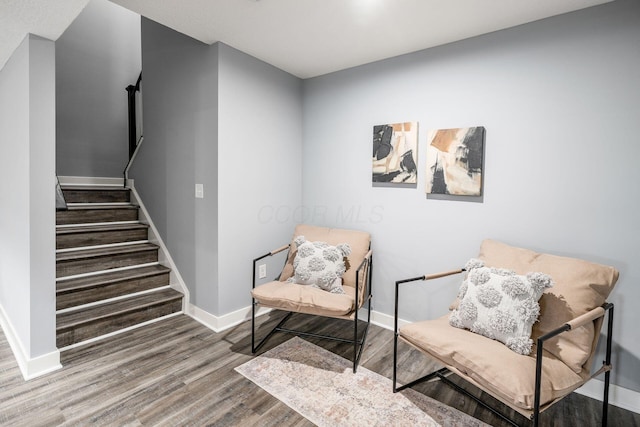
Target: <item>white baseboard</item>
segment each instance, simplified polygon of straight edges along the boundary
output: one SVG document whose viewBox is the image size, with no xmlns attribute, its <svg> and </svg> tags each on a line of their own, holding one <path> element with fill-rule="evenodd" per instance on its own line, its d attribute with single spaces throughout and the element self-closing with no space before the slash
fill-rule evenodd
<svg viewBox="0 0 640 427">
<path fill-rule="evenodd" d="M 59 176 L 58 178 L 61 185 L 86 186 L 113 186 L 124 187 L 124 178 L 104 177 L 92 177 L 70 176 Z"/>
<path fill-rule="evenodd" d="M 188 304 L 186 312 L 189 316 L 215 332 L 218 333 L 235 326 L 247 320 L 251 320 L 251 307 L 244 308 L 224 315 L 219 317 L 212 314 L 192 304 Z M 255 316 L 261 316 L 271 311 L 271 309 L 259 307 Z"/>
<path fill-rule="evenodd" d="M 21 369 L 23 377 L 27 381 L 55 371 L 62 368 L 62 365 L 60 361 L 60 353 L 58 349 L 49 353 L 33 358 L 26 360 L 25 367 Z"/>
<path fill-rule="evenodd" d="M 394 327 L 394 317 L 390 315 L 372 310 L 371 315 L 371 323 L 386 329 L 393 331 Z M 367 313 L 367 308 L 363 308 L 359 310 L 358 317 L 360 319 L 366 319 Z M 398 320 L 399 328 L 412 322 L 400 319 Z"/>
<path fill-rule="evenodd" d="M 614 384 L 610 384 L 609 393 L 609 401 L 611 405 L 615 406 L 640 414 L 640 393 L 635 391 L 623 388 Z M 604 382 L 597 379 L 593 379 L 580 388 L 576 390 L 576 392 L 585 396 L 601 401 L 604 393 Z"/>
<path fill-rule="evenodd" d="M 60 353 L 57 349 L 49 353 L 32 358 L 28 357 L 15 330 L 12 325 L 3 307 L 0 304 L 0 325 L 10 346 L 24 379 L 29 380 L 62 368 L 60 361 Z"/>
<path fill-rule="evenodd" d="M 130 179 L 127 183 L 130 189 L 132 198 L 132 202 L 136 203 L 139 207 L 139 220 L 149 225 L 149 233 L 148 238 L 150 242 L 157 245 L 160 249 L 158 255 L 158 259 L 160 263 L 167 266 L 171 269 L 170 276 L 170 286 L 184 295 L 182 309 L 184 312 L 188 312 L 188 306 L 190 298 L 190 292 L 179 271 L 164 242 L 136 189 L 134 184 L 134 180 Z"/>
</svg>

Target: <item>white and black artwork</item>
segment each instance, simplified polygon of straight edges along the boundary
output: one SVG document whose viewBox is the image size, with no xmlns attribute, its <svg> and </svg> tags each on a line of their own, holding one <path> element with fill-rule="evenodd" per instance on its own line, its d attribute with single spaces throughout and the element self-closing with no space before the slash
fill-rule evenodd
<svg viewBox="0 0 640 427">
<path fill-rule="evenodd" d="M 406 122 L 402 123 L 378 125 L 373 127 L 373 143 L 372 176 L 372 182 L 413 184 L 417 183 L 417 156 L 418 122 Z"/>
<path fill-rule="evenodd" d="M 427 135 L 427 161 L 426 194 L 436 194 L 474 196 L 480 196 L 482 191 L 483 153 L 485 131 L 484 127 L 460 128 L 432 130 Z"/>
</svg>

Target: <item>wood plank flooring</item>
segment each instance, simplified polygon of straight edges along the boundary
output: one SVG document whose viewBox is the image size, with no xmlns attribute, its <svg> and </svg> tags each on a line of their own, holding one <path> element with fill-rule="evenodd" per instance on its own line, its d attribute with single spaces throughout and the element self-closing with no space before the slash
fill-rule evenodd
<svg viewBox="0 0 640 427">
<path fill-rule="evenodd" d="M 146 327 L 115 336 L 100 342 L 62 352 L 63 369 L 27 382 L 23 380 L 4 335 L 0 333 L 0 425 L 5 426 L 215 426 L 311 426 L 310 422 L 236 372 L 233 368 L 252 358 L 250 347 L 250 321 L 224 332 L 216 334 L 186 315 L 178 315 Z M 575 393 L 542 415 L 542 426 L 599 426 L 601 403 Z M 392 371 L 392 332 L 372 325 L 360 364 L 390 378 Z M 417 390 L 495 426 L 506 425 L 489 412 L 443 384 L 436 382 L 416 386 Z M 349 333 L 343 321 L 318 318 L 295 314 L 288 325 L 324 333 Z M 400 360 L 407 376 L 432 367 L 423 356 L 403 345 Z M 609 416 L 611 426 L 640 426 L 640 415 L 610 405 Z M 308 340 L 350 359 L 351 345 L 319 340 Z M 281 318 L 281 312 L 261 316 L 258 322 L 261 335 Z M 292 336 L 278 333 L 265 346 L 264 351 L 288 339 Z"/>
</svg>

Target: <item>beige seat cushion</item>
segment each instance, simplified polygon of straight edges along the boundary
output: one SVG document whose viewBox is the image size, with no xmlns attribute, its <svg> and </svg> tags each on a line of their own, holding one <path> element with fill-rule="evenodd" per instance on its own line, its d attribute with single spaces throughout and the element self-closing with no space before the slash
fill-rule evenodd
<svg viewBox="0 0 640 427">
<path fill-rule="evenodd" d="M 301 285 L 293 283 L 274 281 L 259 286 L 252 290 L 252 295 L 262 306 L 296 312 L 334 317 L 348 316 L 354 311 L 355 287 L 344 287 L 345 294 L 336 294 L 306 285 Z"/>
<path fill-rule="evenodd" d="M 370 248 L 370 234 L 362 231 L 328 228 L 302 224 L 297 226 L 294 231 L 289 252 L 285 266 L 278 281 L 270 282 L 259 286 L 252 290 L 252 296 L 263 306 L 289 311 L 333 317 L 351 317 L 354 311 L 356 271 Z M 285 282 L 294 274 L 293 263 L 298 246 L 294 243 L 295 238 L 301 235 L 305 236 L 306 240 L 311 242 L 322 241 L 334 246 L 343 243 L 349 243 L 351 252 L 347 259 L 347 270 L 342 277 L 344 294 L 336 294 L 309 286 Z M 360 291 L 358 308 L 363 305 L 365 290 L 363 285 Z M 359 277 L 359 283 L 364 283 L 364 277 Z"/>
<path fill-rule="evenodd" d="M 304 224 L 296 226 L 291 242 L 291 249 L 288 256 L 286 264 L 280 276 L 280 281 L 284 281 L 294 274 L 293 263 L 297 249 L 294 240 L 297 236 L 303 235 L 308 242 L 322 241 L 334 246 L 343 243 L 348 243 L 351 249 L 351 253 L 347 258 L 348 268 L 342 277 L 344 287 L 354 287 L 356 283 L 356 270 L 362 262 L 370 247 L 370 234 L 362 231 L 320 227 Z M 360 298 L 362 301 L 362 294 Z"/>
<path fill-rule="evenodd" d="M 530 250 L 511 246 L 494 240 L 484 240 L 481 245 L 479 257 L 487 266 L 511 269 L 518 274 L 525 274 L 529 272 L 542 272 L 550 275 L 555 283 L 553 287 L 546 290 L 540 300 L 540 311 L 539 322 L 535 323 L 532 332 L 534 342 L 540 336 L 562 325 L 572 319 L 602 305 L 612 290 L 618 278 L 618 271 L 612 267 L 589 262 L 578 259 L 534 252 Z M 563 334 L 546 342 L 544 347 L 560 359 L 577 374 L 584 369 L 588 371 L 591 367 L 586 365 L 594 348 L 594 323 L 589 324 Z"/>
<path fill-rule="evenodd" d="M 456 328 L 449 325 L 448 314 L 438 319 L 413 323 L 400 328 L 400 336 L 413 345 L 425 351 L 435 358 L 466 375 L 508 404 L 529 410 L 533 407 L 535 384 L 535 357 L 517 354 L 501 343 L 463 329 Z M 582 378 L 553 355 L 545 352 L 544 357 L 541 390 L 541 404 L 543 405 L 566 394 L 583 382 Z"/>
</svg>

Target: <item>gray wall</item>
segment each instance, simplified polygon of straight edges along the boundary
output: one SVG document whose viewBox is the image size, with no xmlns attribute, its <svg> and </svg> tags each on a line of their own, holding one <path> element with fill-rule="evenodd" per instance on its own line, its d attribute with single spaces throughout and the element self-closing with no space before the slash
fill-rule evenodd
<svg viewBox="0 0 640 427">
<path fill-rule="evenodd" d="M 640 24 L 640 2 L 620 0 L 612 3 L 305 81 L 304 86 L 303 201 L 308 211 L 319 213 L 309 220 L 323 225 L 370 230 L 373 234 L 375 310 L 393 315 L 393 281 L 460 266 L 477 253 L 482 238 L 493 238 L 518 246 L 610 264 L 620 269 L 621 278 L 610 300 L 616 304 L 614 383 L 633 390 L 640 391 L 640 342 L 637 337 L 640 266 L 636 261 L 640 248 L 637 214 L 640 206 L 637 166 L 640 150 L 637 137 L 640 120 Z M 424 195 L 427 129 L 475 126 L 486 126 L 485 184 L 483 202 L 432 199 Z M 418 184 L 415 189 L 371 186 L 372 126 L 403 121 L 419 121 Z M 405 319 L 431 318 L 444 314 L 458 287 L 458 278 L 411 289 L 401 309 Z"/>
<path fill-rule="evenodd" d="M 145 139 L 130 172 L 142 199 L 190 291 L 191 302 L 210 312 L 217 309 L 217 251 L 218 183 L 217 172 L 218 142 L 217 47 L 204 44 L 147 19 L 142 18 L 142 33 L 144 84 L 143 98 L 144 106 Z M 204 184 L 204 199 L 194 199 L 195 183 Z"/>
<path fill-rule="evenodd" d="M 55 43 L 30 34 L 21 43 L 0 73 L 0 193 L 3 197 L 0 212 L 0 304 L 15 332 L 26 357 L 31 358 L 55 351 L 55 194 L 54 190 L 55 178 L 54 166 L 55 150 Z"/>
<path fill-rule="evenodd" d="M 218 165 L 219 187 L 219 281 L 220 291 L 218 315 L 249 306 L 252 259 L 289 242 L 297 219 L 293 214 L 301 205 L 302 107 L 302 81 L 295 77 L 226 45 L 219 44 L 219 154 Z M 267 265 L 268 277 L 274 278 L 284 265 L 281 259 L 274 265 Z"/>
<path fill-rule="evenodd" d="M 291 216 L 266 226 L 261 213 L 273 206 L 301 206 L 300 172 L 302 115 L 301 80 L 223 44 L 208 46 L 144 18 L 142 24 L 145 140 L 130 174 L 190 291 L 192 303 L 215 316 L 225 314 L 248 306 L 251 277 L 251 262 L 254 257 L 287 242 L 295 220 Z M 196 183 L 204 183 L 204 199 L 195 199 L 193 189 Z"/>
<path fill-rule="evenodd" d="M 56 42 L 56 103 L 57 149 L 56 166 L 58 175 L 101 177 L 121 177 L 128 160 L 128 123 L 126 86 L 135 83 L 141 70 L 140 16 L 106 0 L 91 0 L 75 20 Z"/>
</svg>

